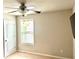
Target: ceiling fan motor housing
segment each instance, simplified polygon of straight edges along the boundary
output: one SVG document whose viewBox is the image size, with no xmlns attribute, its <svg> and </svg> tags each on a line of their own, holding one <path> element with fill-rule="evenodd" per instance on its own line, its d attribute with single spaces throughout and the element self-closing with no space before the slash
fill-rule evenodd
<svg viewBox="0 0 79 59">
<path fill-rule="evenodd" d="M 26 7 L 24 3 L 21 3 L 20 9 L 23 11 L 25 11 Z"/>
</svg>

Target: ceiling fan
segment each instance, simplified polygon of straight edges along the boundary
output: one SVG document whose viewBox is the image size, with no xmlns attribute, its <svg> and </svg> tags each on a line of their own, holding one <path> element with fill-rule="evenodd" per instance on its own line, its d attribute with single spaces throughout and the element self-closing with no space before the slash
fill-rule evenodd
<svg viewBox="0 0 79 59">
<path fill-rule="evenodd" d="M 24 4 L 26 4 L 26 0 L 17 0 L 20 4 L 19 8 L 16 8 L 17 10 L 9 12 L 7 13 L 13 13 L 18 11 L 23 15 L 21 16 L 25 16 L 25 12 L 26 13 L 30 11 L 34 12 L 35 13 L 41 13 L 41 11 L 35 10 L 29 6 L 29 7 Z M 9 8 L 11 7 L 7 7 L 5 8 Z M 12 9 L 13 9 L 13 8 L 12 7 Z M 14 9 L 15 9 L 15 8 L 14 7 Z"/>
</svg>

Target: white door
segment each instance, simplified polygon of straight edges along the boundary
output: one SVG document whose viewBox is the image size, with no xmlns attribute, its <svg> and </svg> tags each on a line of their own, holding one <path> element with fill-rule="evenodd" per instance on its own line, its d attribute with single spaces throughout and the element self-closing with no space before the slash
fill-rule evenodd
<svg viewBox="0 0 79 59">
<path fill-rule="evenodd" d="M 16 24 L 15 20 L 4 20 L 4 40 L 5 52 L 5 57 L 9 55 L 14 52 L 15 52 L 16 48 Z"/>
</svg>

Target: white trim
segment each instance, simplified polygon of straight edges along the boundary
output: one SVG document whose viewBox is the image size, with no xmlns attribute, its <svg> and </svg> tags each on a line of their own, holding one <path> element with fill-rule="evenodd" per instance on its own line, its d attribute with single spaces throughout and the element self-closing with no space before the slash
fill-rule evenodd
<svg viewBox="0 0 79 59">
<path fill-rule="evenodd" d="M 71 59 L 73 58 L 69 58 L 58 56 L 52 55 L 41 53 L 36 52 L 32 52 L 28 51 L 18 50 L 20 52 L 31 53 L 32 54 L 45 56 L 50 57 L 61 59 Z"/>
<path fill-rule="evenodd" d="M 8 53 L 4 56 L 7 57 L 12 54 L 16 52 L 16 47 L 12 48 L 9 52 L 6 52 Z"/>
<path fill-rule="evenodd" d="M 73 37 L 73 59 L 75 59 L 75 39 Z"/>
</svg>

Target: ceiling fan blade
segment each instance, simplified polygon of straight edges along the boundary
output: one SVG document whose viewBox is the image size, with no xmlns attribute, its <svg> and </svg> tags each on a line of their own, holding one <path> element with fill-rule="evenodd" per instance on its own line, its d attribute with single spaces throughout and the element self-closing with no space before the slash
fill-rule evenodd
<svg viewBox="0 0 79 59">
<path fill-rule="evenodd" d="M 3 8 L 14 9 L 18 9 L 20 8 L 9 7 L 5 7 Z"/>
<path fill-rule="evenodd" d="M 41 13 L 41 11 L 33 11 L 37 13 Z"/>
<path fill-rule="evenodd" d="M 28 11 L 34 11 L 36 13 L 41 13 L 41 11 L 37 11 L 32 9 L 25 9 Z"/>
<path fill-rule="evenodd" d="M 13 11 L 7 13 L 13 13 L 19 11 L 17 10 Z"/>
</svg>

